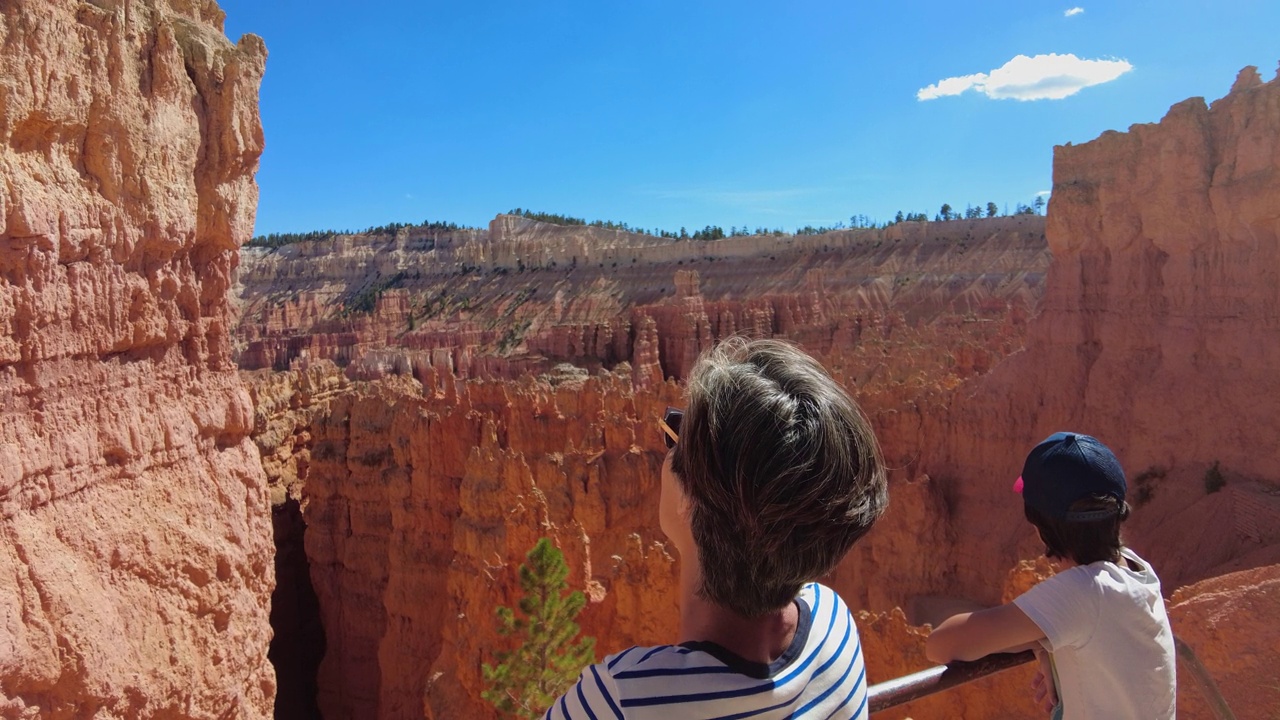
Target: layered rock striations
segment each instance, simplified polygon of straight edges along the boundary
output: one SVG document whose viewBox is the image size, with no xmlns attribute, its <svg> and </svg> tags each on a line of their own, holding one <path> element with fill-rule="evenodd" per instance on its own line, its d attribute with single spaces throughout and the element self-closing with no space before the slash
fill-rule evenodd
<svg viewBox="0 0 1280 720">
<path fill-rule="evenodd" d="M 343 365 L 364 362 L 397 370 L 431 367 L 466 377 L 515 377 L 526 371 L 543 371 L 566 360 L 590 369 L 629 361 L 640 384 L 682 377 L 700 350 L 716 338 L 740 332 L 791 337 L 824 354 L 854 345 L 869 326 L 926 324 L 944 316 L 980 321 L 998 320 L 1015 311 L 1026 317 L 1040 294 L 1047 260 L 1041 217 L 1029 216 L 943 223 L 905 223 L 883 230 L 853 230 L 810 236 L 743 236 L 711 242 L 672 240 L 596 228 L 562 227 L 501 215 L 486 230 L 438 231 L 427 227 L 402 229 L 393 236 L 349 236 L 246 251 L 236 290 L 243 309 L 238 331 L 241 367 L 287 369 L 294 360 L 331 359 Z"/>
<path fill-rule="evenodd" d="M 440 718 L 488 716 L 492 712 L 481 700 L 480 667 L 504 641 L 496 633 L 494 607 L 515 604 L 519 590 L 512 570 L 540 535 L 551 536 L 566 554 L 574 586 L 586 590 L 591 601 L 582 618 L 584 629 L 611 650 L 642 640 L 670 636 L 676 617 L 653 603 L 674 590 L 674 562 L 655 536 L 657 480 L 661 443 L 651 419 L 679 396 L 676 384 L 638 396 L 627 372 L 595 374 L 566 368 L 556 374 L 513 382 L 445 379 L 439 392 L 425 392 L 416 380 L 398 376 L 354 384 L 348 390 L 303 403 L 280 402 L 280 377 L 257 375 L 255 393 L 275 397 L 261 424 L 307 445 L 300 469 L 308 579 L 282 571 L 278 602 L 296 608 L 296 600 L 279 596 L 291 582 L 315 594 L 323 634 L 324 660 L 313 670 L 319 711 L 329 717 L 397 717 L 427 715 Z M 316 388 L 344 382 L 335 365 L 320 363 L 285 376 Z M 294 657 L 279 665 L 282 683 L 307 658 Z M 281 493 L 288 495 L 289 472 L 280 474 Z M 283 619 L 290 628 L 308 623 L 297 616 Z"/>
<path fill-rule="evenodd" d="M 263 144 L 256 99 L 267 53 L 260 39 L 249 35 L 233 46 L 222 33 L 222 13 L 212 1 L 15 0 L 0 5 L 0 534 L 0 713 L 7 717 L 265 717 L 271 712 L 275 683 L 266 655 L 272 548 L 263 470 L 252 440 L 253 409 L 233 362 L 227 297 L 239 244 L 251 234 L 257 197 L 253 174 Z"/>
</svg>

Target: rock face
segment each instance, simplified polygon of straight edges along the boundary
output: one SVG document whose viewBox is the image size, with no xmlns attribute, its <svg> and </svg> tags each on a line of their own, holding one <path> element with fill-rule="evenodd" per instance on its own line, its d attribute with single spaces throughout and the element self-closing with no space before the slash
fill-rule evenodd
<svg viewBox="0 0 1280 720">
<path fill-rule="evenodd" d="M 234 46 L 222 34 L 222 12 L 209 0 L 14 0 L 0 4 L 0 534 L 0 713 L 7 717 L 265 717 L 270 713 L 276 684 L 266 654 L 268 599 L 273 582 L 268 504 L 260 458 L 250 438 L 254 410 L 233 364 L 227 297 L 239 245 L 251 232 L 257 196 L 253 175 L 263 143 L 256 98 L 266 56 L 262 41 L 250 35 Z"/>
<path fill-rule="evenodd" d="M 1177 590 L 1169 606 L 1170 619 L 1176 635 L 1188 645 L 1236 716 L 1263 718 L 1280 706 L 1280 689 L 1274 681 L 1280 636 L 1272 620 L 1280 615 L 1280 565 L 1272 565 L 1217 577 Z M 1193 661 L 1180 656 L 1178 671 L 1178 708 L 1180 717 L 1215 718 L 1192 671 Z"/>
<path fill-rule="evenodd" d="M 540 535 L 551 536 L 566 554 L 574 586 L 585 589 L 592 600 L 581 619 L 586 633 L 602 638 L 610 651 L 647 638 L 668 637 L 674 630 L 674 614 L 654 605 L 654 598 L 671 597 L 675 578 L 674 561 L 656 541 L 656 494 L 661 442 L 651 422 L 680 391 L 673 383 L 642 395 L 633 393 L 629 374 L 572 372 L 515 382 L 446 379 L 440 392 L 425 393 L 417 380 L 397 376 L 287 400 L 281 376 L 308 388 L 335 388 L 343 382 L 336 366 L 323 362 L 283 376 L 256 375 L 254 389 L 267 409 L 259 420 L 300 462 L 271 480 L 287 498 L 293 477 L 306 478 L 300 489 L 307 527 L 303 539 L 308 576 L 282 568 L 276 605 L 294 609 L 309 591 L 318 599 L 317 618 L 306 617 L 306 608 L 278 618 L 290 632 L 317 621 L 323 628 L 324 661 L 311 667 L 319 710 L 325 717 L 401 717 L 422 715 L 443 718 L 489 716 L 478 668 L 502 642 L 495 633 L 494 607 L 515 604 L 518 589 L 512 570 Z M 281 645 L 281 692 L 294 671 L 306 671 L 307 655 Z M 298 649 L 306 635 L 297 631 L 298 638 L 281 640 Z"/>
<path fill-rule="evenodd" d="M 892 470 L 891 511 L 826 581 L 861 610 L 872 683 L 924 667 L 921 626 L 959 610 L 1005 601 L 1050 572 L 1009 488 L 1029 447 L 1055 429 L 1095 433 L 1118 451 L 1134 484 L 1129 543 L 1156 565 L 1167 592 L 1200 579 L 1241 569 L 1170 601 L 1176 627 L 1229 690 L 1280 661 L 1264 633 L 1238 663 L 1224 654 L 1238 640 L 1214 618 L 1219 607 L 1241 628 L 1270 618 L 1271 575 L 1280 559 L 1280 493 L 1267 459 L 1280 416 L 1269 358 L 1280 350 L 1277 239 L 1280 228 L 1280 84 L 1246 71 L 1231 94 L 1209 107 L 1196 100 L 1176 106 L 1163 122 L 1058 150 L 1047 238 L 1054 260 L 1042 285 L 1046 258 L 1035 219 L 897 226 L 886 231 L 680 244 L 613 231 L 565 230 L 502 215 L 485 231 L 402 230 L 393 237 L 345 237 L 254 253 L 239 277 L 241 365 L 293 369 L 254 375 L 258 434 L 278 505 L 294 502 L 305 523 L 305 567 L 288 570 L 299 596 L 312 592 L 327 649 L 316 673 L 319 709 L 327 716 L 485 717 L 479 667 L 498 646 L 492 608 L 514 602 L 514 568 L 538 535 L 551 535 L 568 556 L 572 583 L 592 598 L 581 620 L 602 653 L 673 636 L 672 565 L 655 524 L 657 469 L 662 450 L 652 421 L 681 395 L 677 382 L 703 347 L 732 332 L 791 338 L 817 354 L 868 410 Z M 897 715 L 989 717 L 1030 714 L 1026 668 L 909 707 Z M 1202 718 L 1206 707 L 1184 696 L 1183 715 Z M 1254 693 L 1244 708 L 1266 707 L 1270 696 Z"/>
<path fill-rule="evenodd" d="M 368 712 L 396 718 L 425 708 L 434 717 L 487 717 L 478 668 L 500 644 L 492 608 L 516 601 L 513 570 L 540 534 L 554 536 L 574 569 L 573 582 L 593 599 L 581 622 L 603 653 L 672 637 L 677 617 L 670 599 L 676 574 L 656 525 L 657 473 L 663 451 L 654 422 L 667 404 L 679 404 L 678 378 L 713 340 L 736 332 L 794 338 L 819 355 L 870 411 L 882 431 L 910 424 L 916 399 L 925 404 L 1019 348 L 1047 264 L 1040 217 L 899 227 L 885 231 L 695 243 L 553 226 L 502 216 L 484 231 L 439 235 L 425 228 L 380 238 L 343 238 L 254 253 L 241 271 L 243 365 L 293 365 L 287 373 L 250 375 L 258 416 L 256 435 L 271 482 L 280 544 L 279 586 L 276 621 L 282 700 L 293 677 L 314 676 L 322 714 L 343 717 Z M 929 565 L 906 559 L 892 531 L 868 542 L 832 579 L 848 598 L 887 610 L 906 601 L 891 584 L 865 583 L 866 573 Z M 304 627 L 323 626 L 325 655 L 318 669 L 308 665 Z M 384 283 L 364 312 L 345 311 Z M 907 451 L 888 449 L 898 467 L 910 461 Z M 932 503 L 923 483 L 903 488 Z M 314 595 L 318 617 L 301 601 Z M 932 510 L 901 517 L 928 520 Z"/>
<path fill-rule="evenodd" d="M 1226 571 L 1277 561 L 1276 469 L 1268 451 L 1280 434 L 1280 383 L 1273 362 L 1280 348 L 1280 81 L 1261 82 L 1255 69 L 1246 68 L 1228 95 L 1208 106 L 1199 98 L 1176 104 L 1159 124 L 1133 126 L 1128 133 L 1109 132 L 1086 145 L 1057 147 L 1047 232 L 1053 259 L 1039 316 L 1031 323 L 1026 349 L 957 391 L 949 409 L 925 434 L 932 438 L 920 467 L 949 497 L 953 593 L 991 603 L 999 599 L 991 581 L 1035 546 L 1008 489 L 1033 444 L 1057 429 L 1073 429 L 1099 436 L 1117 452 L 1131 478 L 1146 475 L 1147 490 L 1128 525 L 1131 544 L 1154 564 L 1168 589 Z M 1208 493 L 1215 463 L 1227 483 L 1224 491 Z"/>
<path fill-rule="evenodd" d="M 834 355 L 857 344 L 867 332 L 891 333 L 895 327 L 914 328 L 945 317 L 975 325 L 1028 315 L 1041 292 L 1048 259 L 1043 236 L 1043 217 L 1028 216 L 942 223 L 905 223 L 883 230 L 854 230 L 810 236 L 740 236 L 713 242 L 679 241 L 591 228 L 563 227 L 500 215 L 487 230 L 438 231 L 427 227 L 404 228 L 393 236 L 347 236 L 288 245 L 275 250 L 246 249 L 236 288 L 243 310 L 238 332 L 241 367 L 287 369 L 294 360 L 330 359 L 343 365 L 362 363 L 390 371 L 434 369 L 464 377 L 512 377 L 569 362 L 591 369 L 629 362 L 640 385 L 684 376 L 699 352 L 716 338 L 740 332 L 791 337 L 817 352 Z M 989 367 L 994 358 L 960 352 L 955 361 Z"/>
</svg>

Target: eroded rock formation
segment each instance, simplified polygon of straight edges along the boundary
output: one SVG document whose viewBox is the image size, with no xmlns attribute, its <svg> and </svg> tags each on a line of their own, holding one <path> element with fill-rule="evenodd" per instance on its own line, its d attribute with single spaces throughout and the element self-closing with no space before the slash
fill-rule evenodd
<svg viewBox="0 0 1280 720">
<path fill-rule="evenodd" d="M 604 653 L 670 636 L 677 618 L 668 598 L 676 575 L 656 525 L 657 474 L 662 448 L 653 421 L 681 392 L 663 376 L 681 374 L 713 339 L 737 332 L 796 338 L 818 353 L 886 429 L 909 423 L 916 410 L 1019 347 L 1047 260 L 1037 217 L 1004 220 L 805 238 L 744 239 L 681 247 L 649 237 L 636 251 L 644 267 L 625 274 L 599 262 L 561 270 L 459 269 L 441 260 L 447 238 L 364 239 L 385 244 L 379 253 L 348 252 L 347 238 L 331 241 L 325 254 L 306 242 L 295 258 L 282 251 L 254 257 L 241 275 L 246 300 L 244 364 L 258 364 L 265 347 L 280 348 L 295 371 L 252 374 L 260 442 L 280 517 L 290 518 L 295 497 L 305 518 L 306 570 L 279 568 L 278 598 L 317 594 L 327 650 L 317 678 L 324 714 L 346 716 L 368 707 L 388 718 L 423 705 L 436 717 L 485 716 L 478 666 L 500 645 L 492 615 L 495 605 L 514 603 L 512 570 L 540 533 L 555 536 L 574 568 L 573 581 L 593 598 L 582 622 Z M 905 559 L 889 536 L 864 548 L 834 579 L 848 595 L 887 609 L 903 602 L 891 585 L 863 583 L 859 574 L 892 568 Z M 522 221 L 515 241 L 501 216 L 492 234 L 464 233 L 478 263 L 485 247 L 502 262 L 504 242 L 580 246 L 580 231 Z M 384 290 L 369 314 L 344 312 L 352 287 L 367 287 L 368 278 L 351 272 L 363 263 L 404 286 Z M 292 329 L 273 309 L 295 302 L 264 277 L 286 278 L 314 295 Z M 699 270 L 664 255 L 696 250 Z M 513 327 L 525 334 L 506 343 L 498 336 Z M 898 466 L 910 461 L 900 449 L 889 450 Z M 901 490 L 929 499 L 918 484 Z M 917 560 L 894 571 L 929 565 Z"/>
<path fill-rule="evenodd" d="M 500 215 L 487 230 L 438 231 L 427 227 L 402 229 L 393 236 L 346 236 L 288 245 L 274 250 L 246 249 L 236 288 L 244 309 L 238 331 L 241 367 L 287 369 L 294 360 L 331 359 L 343 365 L 361 363 L 393 372 L 431 368 L 465 377 L 516 377 L 524 371 L 543 372 L 562 361 L 593 369 L 629 362 L 640 385 L 684 376 L 699 351 L 715 339 L 738 332 L 791 337 L 817 352 L 834 356 L 858 343 L 865 333 L 917 327 L 945 318 L 974 325 L 1028 315 L 1040 293 L 1048 260 L 1041 217 L 1029 216 L 945 223 L 906 223 L 883 230 L 843 231 L 814 236 L 736 237 L 714 242 L 679 241 L 591 228 L 567 228 Z M 954 361 L 984 371 L 998 356 L 957 351 Z"/>
<path fill-rule="evenodd" d="M 1255 68 L 1246 68 L 1228 95 L 1209 106 L 1199 97 L 1175 105 L 1159 124 L 1135 125 L 1126 133 L 1109 132 L 1086 145 L 1057 147 L 1047 231 L 1053 259 L 1039 316 L 1030 326 L 1026 349 L 956 391 L 949 412 L 927 420 L 929 442 L 920 470 L 946 489 L 950 505 L 952 592 L 988 602 L 998 600 L 989 580 L 1035 547 L 1018 512 L 1009 510 L 1009 486 L 1032 444 L 1060 428 L 1096 434 L 1116 450 L 1130 475 L 1148 488 L 1134 498 L 1139 506 L 1127 527 L 1134 546 L 1155 565 L 1168 589 L 1223 572 L 1280 561 L 1275 466 L 1268 451 L 1280 434 L 1280 383 L 1273 362 L 1280 350 L 1280 80 L 1262 83 Z M 1227 485 L 1216 493 L 1206 481 L 1216 463 Z"/>
<path fill-rule="evenodd" d="M 503 215 L 488 228 L 430 237 L 410 228 L 391 238 L 346 237 L 255 254 L 241 276 L 243 365 L 294 368 L 285 376 L 258 375 L 261 401 L 258 428 L 274 428 L 263 446 L 278 498 L 296 498 L 308 526 L 304 542 L 327 649 L 319 669 L 320 707 L 326 714 L 484 716 L 478 667 L 496 646 L 491 609 L 513 601 L 514 567 L 539 534 L 554 537 L 570 559 L 573 583 L 592 597 L 582 621 L 603 652 L 670 636 L 676 615 L 668 599 L 673 570 L 654 523 L 659 442 L 652 419 L 679 397 L 678 379 L 702 347 L 733 332 L 794 338 L 819 355 L 870 413 L 893 470 L 892 507 L 885 519 L 827 581 L 861 609 L 872 682 L 924 667 L 919 624 L 1010 597 L 1049 572 L 1008 488 L 1030 446 L 1065 426 L 1097 434 L 1120 451 L 1134 484 L 1130 542 L 1157 565 L 1169 593 L 1192 580 L 1280 562 L 1280 506 L 1262 448 L 1274 443 L 1277 392 L 1265 361 L 1276 349 L 1280 82 L 1262 83 L 1247 70 L 1229 96 L 1209 107 L 1199 100 L 1178 105 L 1163 122 L 1057 151 L 1047 239 L 1054 258 L 1039 315 L 1028 321 L 1040 291 L 1044 256 L 1033 227 L 996 223 L 912 225 L 887 232 L 681 245 L 622 233 L 563 231 Z M 1249 665 L 1225 660 L 1230 634 L 1203 635 L 1220 600 L 1237 623 L 1269 607 L 1272 566 L 1171 600 L 1176 628 L 1229 687 L 1278 659 L 1266 637 L 1250 644 Z M 904 710 L 924 717 L 958 707 L 970 718 L 1001 717 L 1027 704 L 1024 669 Z M 1181 698 L 1187 717 L 1201 717 L 1205 707 Z M 1216 463 L 1226 484 L 1208 483 Z M 1243 713 L 1266 701 L 1249 694 Z"/>
<path fill-rule="evenodd" d="M 1272 621 L 1280 615 L 1280 565 L 1271 565 L 1215 577 L 1180 589 L 1173 595 L 1169 607 L 1171 622 L 1176 635 L 1190 647 L 1195 659 L 1180 657 L 1178 673 L 1178 708 L 1180 717 L 1215 718 L 1208 705 L 1211 694 L 1203 690 L 1193 671 L 1194 663 L 1201 663 L 1222 697 L 1237 717 L 1262 717 L 1280 707 L 1280 689 L 1275 681 L 1280 633 Z"/>
<path fill-rule="evenodd" d="M 301 493 L 306 521 L 305 553 L 324 631 L 326 651 L 317 676 L 319 709 L 325 716 L 407 717 L 426 711 L 433 717 L 485 717 L 479 666 L 501 642 L 495 632 L 493 608 L 517 600 L 512 567 L 541 535 L 550 535 L 566 553 L 575 586 L 586 589 L 592 600 L 582 619 L 587 632 L 608 640 L 608 646 L 671 634 L 675 616 L 655 610 L 652 600 L 673 590 L 674 561 L 656 541 L 656 492 L 660 442 L 650 419 L 678 395 L 677 385 L 664 383 L 662 391 L 635 395 L 628 372 L 589 375 L 569 370 L 536 381 L 460 381 L 449 376 L 439 392 L 425 394 L 417 380 L 397 376 L 352 385 L 346 392 L 312 393 L 305 403 L 282 392 L 290 380 L 311 388 L 334 388 L 345 382 L 335 366 L 323 361 L 302 372 L 256 376 L 255 393 L 263 401 L 259 427 L 269 428 L 290 447 L 305 480 Z M 287 498 L 294 475 L 287 470 L 271 480 Z M 291 582 L 282 572 L 280 592 Z"/>
<path fill-rule="evenodd" d="M 249 35 L 233 46 L 222 33 L 222 13 L 213 2 L 197 0 L 14 0 L 0 4 L 0 534 L 0 715 L 7 717 L 267 717 L 276 689 L 263 640 L 269 634 L 267 601 L 273 582 L 267 496 L 259 456 L 251 440 L 253 409 L 233 362 L 227 297 L 239 245 L 251 232 L 257 196 L 253 175 L 263 143 L 256 99 L 267 53 L 260 39 Z"/>
</svg>

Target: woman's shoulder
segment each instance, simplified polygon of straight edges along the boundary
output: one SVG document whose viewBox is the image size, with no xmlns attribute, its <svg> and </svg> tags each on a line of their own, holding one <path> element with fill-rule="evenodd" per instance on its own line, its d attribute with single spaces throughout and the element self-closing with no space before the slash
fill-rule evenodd
<svg viewBox="0 0 1280 720">
<path fill-rule="evenodd" d="M 829 587 L 817 582 L 811 582 L 802 587 L 798 598 L 806 603 L 815 613 L 828 608 L 838 611 L 850 612 L 849 607 L 836 591 Z"/>
<path fill-rule="evenodd" d="M 715 663 L 714 659 L 693 649 L 679 645 L 658 645 L 656 646 L 634 646 L 607 657 L 596 666 L 605 670 L 616 679 L 621 680 L 668 676 L 690 672 Z"/>
</svg>

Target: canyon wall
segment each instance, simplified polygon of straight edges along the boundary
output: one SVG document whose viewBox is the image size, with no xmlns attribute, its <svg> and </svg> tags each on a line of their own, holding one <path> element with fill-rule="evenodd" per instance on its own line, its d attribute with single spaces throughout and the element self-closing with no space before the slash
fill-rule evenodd
<svg viewBox="0 0 1280 720">
<path fill-rule="evenodd" d="M 275 463 L 268 470 L 274 493 L 300 492 L 306 524 L 304 547 L 326 651 L 315 673 L 318 709 L 325 717 L 411 717 L 482 717 L 492 712 L 478 697 L 483 687 L 479 667 L 504 642 L 496 633 L 494 607 L 515 604 L 519 589 L 512 570 L 540 535 L 551 536 L 567 556 L 573 586 L 584 589 L 591 600 L 581 623 L 609 652 L 642 640 L 671 636 L 676 616 L 653 604 L 674 591 L 675 567 L 656 534 L 657 473 L 664 449 L 651 421 L 680 394 L 671 382 L 654 392 L 634 394 L 628 372 L 588 374 L 573 370 L 517 382 L 445 379 L 437 392 L 425 392 L 416 379 L 394 376 L 347 387 L 336 366 L 323 360 L 302 371 L 252 378 L 265 445 L 278 443 L 295 464 Z M 291 578 L 282 570 L 280 590 L 308 578 Z M 281 667 L 282 698 L 288 670 Z M 296 615 L 282 620 L 304 626 Z M 305 484 L 293 484 L 300 468 Z"/>
<path fill-rule="evenodd" d="M 251 235 L 257 196 L 253 175 L 263 143 L 256 99 L 267 53 L 260 39 L 249 35 L 233 46 L 222 33 L 223 14 L 211 0 L 11 0 L 0 5 L 0 534 L 0 713 L 6 717 L 266 717 L 271 713 L 275 684 L 266 656 L 272 549 L 263 468 L 251 439 L 253 407 L 233 364 L 228 294 L 239 244 Z"/>
<path fill-rule="evenodd" d="M 1004 599 L 1049 572 L 1009 489 L 1028 448 L 1055 429 L 1070 428 L 1097 434 L 1117 449 L 1134 484 L 1129 541 L 1158 567 L 1167 592 L 1208 577 L 1170 600 L 1176 630 L 1231 693 L 1279 659 L 1265 625 L 1280 548 L 1280 492 L 1266 453 L 1276 434 L 1275 379 L 1264 363 L 1277 341 L 1280 86 L 1246 70 L 1229 96 L 1209 106 L 1195 99 L 1174 107 L 1164 121 L 1057 150 L 1046 249 L 1037 217 L 949 223 L 907 223 L 884 230 L 684 243 L 601 229 L 561 228 L 501 215 L 485 230 L 404 229 L 391 236 L 347 236 L 248 253 L 235 291 L 245 309 L 237 333 L 244 368 L 291 368 L 287 373 L 253 372 L 257 429 L 283 540 L 306 565 L 280 566 L 300 613 L 292 627 L 323 627 L 325 653 L 314 673 L 319 709 L 329 716 L 485 717 L 479 668 L 500 645 L 492 608 L 515 602 L 514 569 L 538 535 L 551 535 L 570 559 L 571 582 L 591 599 L 581 621 L 603 653 L 672 637 L 672 564 L 655 526 L 656 470 L 662 452 L 653 419 L 681 396 L 678 382 L 701 349 L 732 332 L 795 339 L 819 357 L 869 412 L 891 468 L 891 509 L 827 581 L 859 609 L 872 683 L 924 667 L 921 624 Z M 995 717 L 1031 715 L 1024 668 L 888 715 Z M 1238 637 L 1215 618 L 1222 607 L 1234 626 L 1260 626 L 1243 660 L 1232 656 Z M 1207 708 L 1184 680 L 1179 697 L 1186 717 L 1206 717 Z M 1241 693 L 1241 716 L 1265 706 L 1266 693 Z"/>
<path fill-rule="evenodd" d="M 853 345 L 867 326 L 887 322 L 914 328 L 946 316 L 975 324 L 1001 320 L 1013 310 L 1024 319 L 1041 293 L 1048 258 L 1043 237 L 1044 218 L 1028 216 L 941 223 L 904 223 L 885 229 L 850 230 L 809 236 L 750 236 L 711 241 L 680 241 L 591 228 L 563 227 L 500 215 L 487 230 L 440 231 L 407 227 L 393 235 L 351 236 L 286 245 L 275 250 L 246 249 L 235 289 L 243 310 L 237 332 L 241 367 L 287 369 L 294 360 L 331 359 L 343 365 L 360 362 L 446 369 L 462 377 L 513 377 L 568 361 L 592 369 L 630 361 L 639 383 L 682 377 L 700 350 L 714 338 L 738 332 L 789 336 L 822 354 Z"/>
<path fill-rule="evenodd" d="M 948 411 L 925 421 L 921 432 L 930 438 L 919 470 L 945 489 L 950 509 L 952 592 L 986 602 L 997 600 L 990 581 L 1034 546 L 1008 489 L 1030 447 L 1055 430 L 1072 429 L 1096 435 L 1116 450 L 1131 478 L 1145 477 L 1129 527 L 1130 542 L 1158 568 L 1167 589 L 1229 571 L 1280 561 L 1274 442 L 1280 435 L 1280 381 L 1273 364 L 1280 351 L 1280 80 L 1263 83 L 1254 68 L 1243 70 L 1230 93 L 1210 106 L 1198 97 L 1175 105 L 1161 122 L 1108 133 L 1089 143 L 1056 148 L 1047 233 L 1053 259 L 1039 315 L 1030 326 L 1026 349 L 955 392 Z M 1227 485 L 1214 492 L 1215 466 Z"/>
<path fill-rule="evenodd" d="M 668 258 L 670 240 L 645 239 L 632 270 L 591 263 L 511 272 L 454 264 L 442 249 L 538 240 L 573 247 L 583 231 L 518 220 L 525 233 L 464 231 L 464 242 L 400 235 L 361 240 L 381 250 L 350 249 L 350 239 L 298 244 L 296 255 L 279 251 L 249 255 L 241 273 L 243 364 L 255 365 L 264 347 L 282 348 L 293 371 L 247 373 L 258 413 L 256 433 L 270 480 L 279 540 L 276 629 L 282 701 L 297 688 L 313 688 L 325 716 L 403 717 L 425 708 L 432 717 L 488 717 L 479 669 L 504 642 L 497 634 L 492 609 L 516 602 L 515 568 L 540 534 L 552 535 L 570 560 L 572 583 L 591 598 L 581 622 L 603 653 L 671 637 L 675 629 L 674 564 L 656 527 L 657 472 L 664 450 L 654 422 L 668 404 L 680 404 L 678 378 L 713 339 L 735 332 L 795 338 L 820 355 L 874 417 L 914 411 L 1019 348 L 1047 265 L 1041 217 L 1024 217 L 799 238 L 749 239 L 750 253 L 739 257 L 739 239 L 696 244 L 698 263 Z M 931 511 L 905 510 L 900 523 L 864 543 L 832 580 L 852 602 L 888 609 L 908 602 L 891 584 L 863 583 L 864 573 L 892 566 L 937 572 L 917 548 L 942 541 L 911 525 Z M 343 301 L 387 275 L 402 277 L 403 286 L 385 290 L 368 313 L 343 315 Z M 305 627 L 323 627 L 324 661 L 308 665 L 315 647 Z M 514 324 L 524 335 L 505 345 L 492 340 Z M 923 483 L 900 490 L 934 506 Z M 889 449 L 897 468 L 911 461 L 907 450 Z M 279 308 L 305 307 L 308 313 L 286 316 Z M 293 293 L 311 293 L 312 302 L 294 302 Z"/>
</svg>

